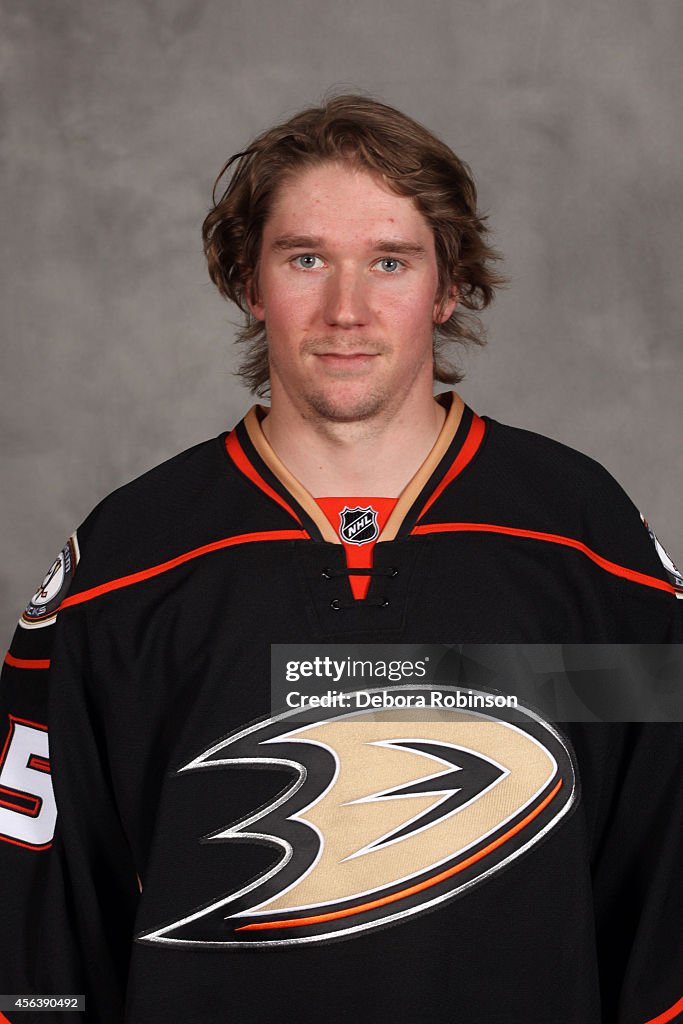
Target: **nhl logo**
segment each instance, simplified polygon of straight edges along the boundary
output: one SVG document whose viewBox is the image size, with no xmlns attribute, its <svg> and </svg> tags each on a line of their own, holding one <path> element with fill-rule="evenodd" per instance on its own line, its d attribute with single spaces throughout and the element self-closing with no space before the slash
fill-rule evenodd
<svg viewBox="0 0 683 1024">
<path fill-rule="evenodd" d="M 339 513 L 340 521 L 339 535 L 344 542 L 358 545 L 362 545 L 375 540 L 379 534 L 377 519 L 377 511 L 371 507 L 358 507 L 350 508 L 347 506 Z"/>
</svg>

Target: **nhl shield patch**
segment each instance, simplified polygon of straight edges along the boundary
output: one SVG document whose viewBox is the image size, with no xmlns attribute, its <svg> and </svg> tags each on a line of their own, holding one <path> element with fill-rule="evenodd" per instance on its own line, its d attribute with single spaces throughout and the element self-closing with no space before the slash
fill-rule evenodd
<svg viewBox="0 0 683 1024">
<path fill-rule="evenodd" d="M 361 545 L 374 541 L 379 536 L 378 517 L 377 511 L 372 506 L 350 508 L 346 506 L 339 513 L 340 518 L 339 537 L 346 543 Z"/>
</svg>

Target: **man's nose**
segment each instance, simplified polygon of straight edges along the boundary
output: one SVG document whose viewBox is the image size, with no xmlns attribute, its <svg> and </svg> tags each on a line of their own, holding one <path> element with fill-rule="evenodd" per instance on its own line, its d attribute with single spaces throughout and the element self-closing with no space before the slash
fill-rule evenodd
<svg viewBox="0 0 683 1024">
<path fill-rule="evenodd" d="M 350 267 L 339 269 L 331 275 L 326 284 L 323 313 L 326 324 L 331 326 L 354 327 L 367 323 L 370 316 L 367 291 L 369 285 L 364 280 L 362 272 Z"/>
</svg>

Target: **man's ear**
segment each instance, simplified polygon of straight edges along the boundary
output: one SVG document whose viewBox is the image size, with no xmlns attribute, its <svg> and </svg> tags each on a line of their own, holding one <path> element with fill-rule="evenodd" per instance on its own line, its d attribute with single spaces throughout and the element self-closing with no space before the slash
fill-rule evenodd
<svg viewBox="0 0 683 1024">
<path fill-rule="evenodd" d="M 435 324 L 441 324 L 446 322 L 450 317 L 454 311 L 459 301 L 459 291 L 456 285 L 452 285 L 446 297 L 435 304 L 433 317 Z"/>
<path fill-rule="evenodd" d="M 249 310 L 253 317 L 260 321 L 265 320 L 265 308 L 259 294 L 257 284 L 257 271 L 254 274 L 245 280 L 244 289 L 245 299 Z"/>
</svg>

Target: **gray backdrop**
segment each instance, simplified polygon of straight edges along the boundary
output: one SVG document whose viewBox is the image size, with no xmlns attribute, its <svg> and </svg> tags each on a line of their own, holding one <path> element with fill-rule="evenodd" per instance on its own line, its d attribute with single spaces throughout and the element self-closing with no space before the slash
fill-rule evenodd
<svg viewBox="0 0 683 1024">
<path fill-rule="evenodd" d="M 491 344 L 467 358 L 468 376 L 460 392 L 477 411 L 559 438 L 603 461 L 645 512 L 676 561 L 683 561 L 681 349 L 681 59 L 683 7 L 678 0 L 450 0 L 352 0 L 332 5 L 306 0 L 118 0 L 0 0 L 3 208 L 1 296 L 4 326 L 1 394 L 3 555 L 0 582 L 0 628 L 8 640 L 15 619 L 66 537 L 103 495 L 161 460 L 233 424 L 252 401 L 232 377 L 235 312 L 219 298 L 205 273 L 199 233 L 213 179 L 227 157 L 255 133 L 335 88 L 361 89 L 408 112 L 439 132 L 472 167 L 513 284 L 487 316 Z"/>
</svg>

